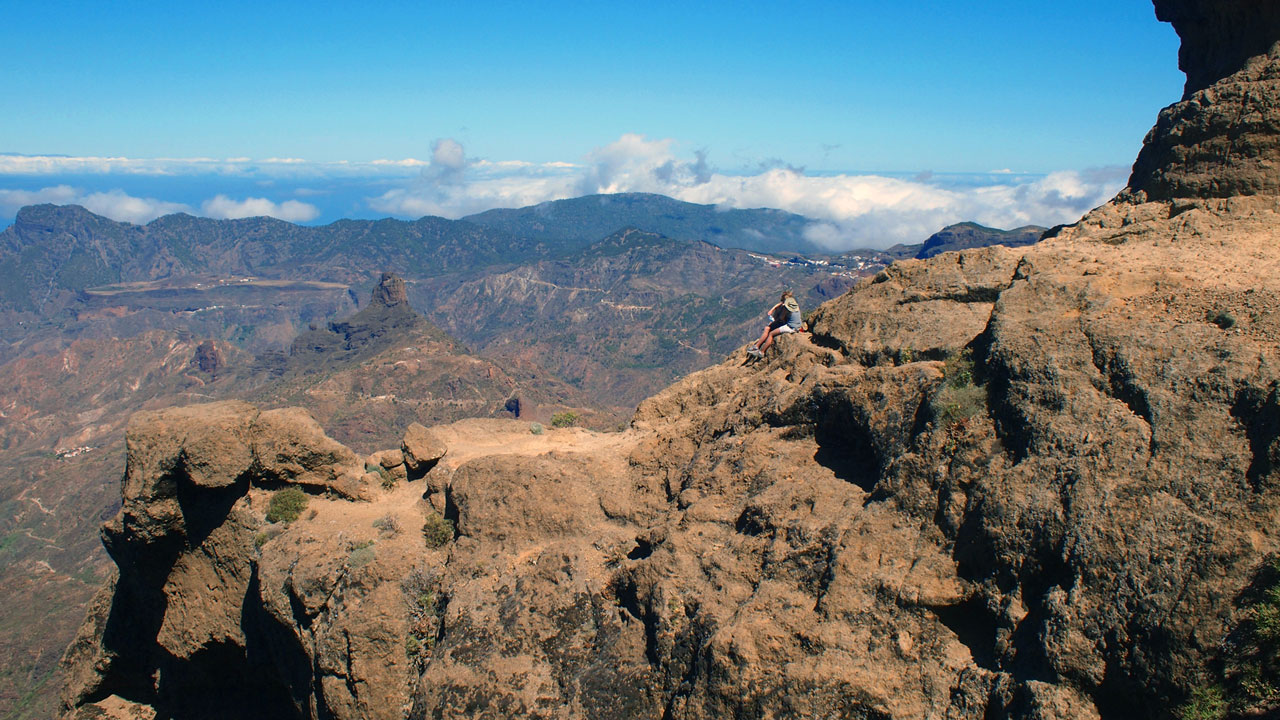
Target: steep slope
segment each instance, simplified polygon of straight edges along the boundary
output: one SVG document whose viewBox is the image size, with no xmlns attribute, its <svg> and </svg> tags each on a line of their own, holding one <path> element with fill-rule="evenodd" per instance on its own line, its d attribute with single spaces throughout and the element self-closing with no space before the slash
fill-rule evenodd
<svg viewBox="0 0 1280 720">
<path fill-rule="evenodd" d="M 434 308 L 445 328 L 487 356 L 511 362 L 533 362 L 549 368 L 603 406 L 630 407 L 683 374 L 704 367 L 761 330 L 765 313 L 788 287 L 810 308 L 852 286 L 853 278 L 835 274 L 820 265 L 772 263 L 741 250 L 724 249 L 706 242 L 679 240 L 629 228 L 600 241 L 574 256 L 522 265 L 502 273 L 421 281 L 412 288 L 423 306 Z"/>
<path fill-rule="evenodd" d="M 1280 114 L 1275 109 L 1280 90 L 1280 51 L 1275 47 L 1280 28 L 1280 8 L 1273 3 L 1247 0 L 1228 0 L 1210 5 L 1196 0 L 1155 0 L 1158 18 L 1172 23 L 1182 39 L 1178 65 L 1188 76 L 1183 100 L 1164 109 L 1146 139 L 1128 184 L 1136 200 L 1162 201 L 1183 198 L 1225 197 L 1280 194 Z"/>
</svg>

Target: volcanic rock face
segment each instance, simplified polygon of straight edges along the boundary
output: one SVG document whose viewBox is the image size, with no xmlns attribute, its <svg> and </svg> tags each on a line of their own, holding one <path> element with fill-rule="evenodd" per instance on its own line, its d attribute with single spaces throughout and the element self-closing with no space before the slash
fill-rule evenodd
<svg viewBox="0 0 1280 720">
<path fill-rule="evenodd" d="M 1158 18 L 1172 23 L 1182 40 L 1178 63 L 1187 75 L 1186 92 L 1182 101 L 1164 109 L 1146 139 L 1128 186 L 1143 199 L 1158 200 L 1280 194 L 1280 47 L 1280 5 L 1253 0 L 1155 0 Z"/>
<path fill-rule="evenodd" d="M 372 304 L 388 307 L 408 303 L 404 279 L 393 273 L 383 273 L 379 283 L 372 292 Z"/>
</svg>

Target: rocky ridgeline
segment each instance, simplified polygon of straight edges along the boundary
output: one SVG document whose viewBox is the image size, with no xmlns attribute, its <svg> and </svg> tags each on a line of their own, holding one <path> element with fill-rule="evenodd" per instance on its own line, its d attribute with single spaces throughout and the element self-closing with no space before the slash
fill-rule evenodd
<svg viewBox="0 0 1280 720">
<path fill-rule="evenodd" d="M 1251 34 L 1270 16 L 1247 3 L 1156 1 L 1188 43 L 1182 55 L 1196 114 L 1166 109 L 1125 194 L 1049 240 L 1027 248 L 990 248 L 898 263 L 814 313 L 811 336 L 787 336 L 766 363 L 745 366 L 739 356 L 685 378 L 642 404 L 625 432 L 605 434 L 559 429 L 536 434 L 519 421 L 471 420 L 431 429 L 449 453 L 424 472 L 395 471 L 405 450 L 369 457 L 372 473 L 299 417 L 276 424 L 250 407 L 221 405 L 142 415 L 132 425 L 124 507 L 103 535 L 120 568 L 69 652 L 68 716 L 376 718 L 477 717 L 614 718 L 1168 718 L 1191 700 L 1203 717 L 1274 712 L 1269 665 L 1240 665 L 1255 598 L 1280 544 L 1274 520 L 1280 508 L 1280 260 L 1276 188 L 1263 178 L 1270 134 L 1247 142 L 1204 121 L 1219 88 L 1272 66 L 1271 42 L 1236 69 L 1234 26 L 1249 12 Z M 314 494 L 309 510 L 283 529 L 264 520 L 274 488 L 304 482 Z M 1194 149 L 1243 142 L 1254 154 L 1241 163 L 1187 161 L 1160 138 L 1195 138 Z M 305 426 L 319 462 L 298 442 L 274 437 L 279 426 Z M 1246 93 L 1258 108 L 1278 97 L 1264 81 Z"/>
</svg>

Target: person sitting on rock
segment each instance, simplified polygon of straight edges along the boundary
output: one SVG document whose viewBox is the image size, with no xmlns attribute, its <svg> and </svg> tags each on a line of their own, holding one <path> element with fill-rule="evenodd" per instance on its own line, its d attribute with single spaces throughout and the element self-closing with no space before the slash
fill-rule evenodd
<svg viewBox="0 0 1280 720">
<path fill-rule="evenodd" d="M 779 303 L 769 310 L 770 322 L 764 330 L 759 340 L 748 349 L 748 354 L 755 359 L 761 359 L 776 337 L 781 334 L 792 333 L 799 331 L 803 323 L 803 317 L 798 303 L 790 291 L 784 291 L 781 296 Z"/>
</svg>

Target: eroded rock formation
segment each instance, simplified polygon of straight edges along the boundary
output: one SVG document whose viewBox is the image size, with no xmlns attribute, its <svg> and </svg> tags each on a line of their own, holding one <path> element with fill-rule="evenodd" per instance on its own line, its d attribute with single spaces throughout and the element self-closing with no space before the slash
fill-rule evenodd
<svg viewBox="0 0 1280 720">
<path fill-rule="evenodd" d="M 1182 40 L 1178 65 L 1188 75 L 1184 99 L 1164 109 L 1147 137 L 1133 170 L 1129 185 L 1140 201 L 1280 194 L 1280 47 L 1280 5 L 1259 0 L 1155 0 L 1157 16 L 1173 25 Z"/>
</svg>

